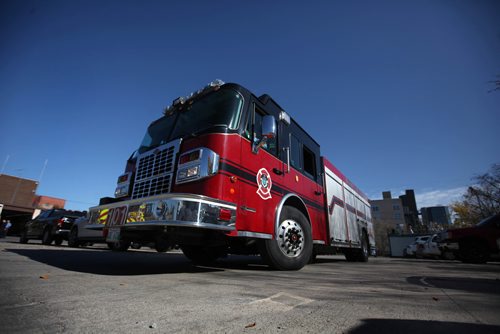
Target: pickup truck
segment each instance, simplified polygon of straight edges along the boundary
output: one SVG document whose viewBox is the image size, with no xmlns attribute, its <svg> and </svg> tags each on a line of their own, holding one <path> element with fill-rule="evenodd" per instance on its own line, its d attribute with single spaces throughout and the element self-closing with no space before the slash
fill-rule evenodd
<svg viewBox="0 0 500 334">
<path fill-rule="evenodd" d="M 455 255 L 455 257 L 466 263 L 485 263 L 492 257 L 500 255 L 500 214 L 497 214 L 485 219 L 473 227 L 454 229 L 450 229 L 440 234 L 440 238 L 439 247 L 442 253 L 451 252 Z"/>
<path fill-rule="evenodd" d="M 41 239 L 43 245 L 49 245 L 53 242 L 57 245 L 61 245 L 63 241 L 68 239 L 69 232 L 75 220 L 80 217 L 85 216 L 85 212 L 65 210 L 61 209 L 52 209 L 43 211 L 35 218 L 27 222 L 24 227 L 20 237 L 20 243 L 26 243 L 31 239 Z"/>
</svg>

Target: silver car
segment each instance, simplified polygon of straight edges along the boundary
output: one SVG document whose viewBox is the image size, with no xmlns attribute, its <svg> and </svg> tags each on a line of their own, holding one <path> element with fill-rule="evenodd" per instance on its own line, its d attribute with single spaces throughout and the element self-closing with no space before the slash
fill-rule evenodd
<svg viewBox="0 0 500 334">
<path fill-rule="evenodd" d="M 423 244 L 427 242 L 430 238 L 430 237 L 431 236 L 428 235 L 424 236 L 419 236 L 415 238 L 414 242 L 408 245 L 403 251 L 404 256 L 407 257 L 415 257 L 417 254 L 417 250 L 418 246 Z"/>
</svg>

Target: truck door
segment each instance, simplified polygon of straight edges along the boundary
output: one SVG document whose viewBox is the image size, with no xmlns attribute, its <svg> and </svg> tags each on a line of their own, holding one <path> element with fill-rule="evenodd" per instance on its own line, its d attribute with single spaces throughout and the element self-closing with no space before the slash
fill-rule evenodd
<svg viewBox="0 0 500 334">
<path fill-rule="evenodd" d="M 275 115 L 276 127 L 276 137 L 268 140 L 258 150 L 254 150 L 256 144 L 258 144 L 262 137 L 262 123 L 265 115 L 269 115 L 257 101 L 254 102 L 248 115 L 247 124 L 244 132 L 244 136 L 246 140 L 242 140 L 241 150 L 240 183 L 240 190 L 239 203 L 237 215 L 237 227 L 239 231 L 244 231 L 274 235 L 274 219 L 276 208 L 282 197 L 282 192 L 281 187 L 283 175 L 283 164 L 278 158 L 279 151 L 278 147 L 279 139 L 278 121 Z"/>
</svg>

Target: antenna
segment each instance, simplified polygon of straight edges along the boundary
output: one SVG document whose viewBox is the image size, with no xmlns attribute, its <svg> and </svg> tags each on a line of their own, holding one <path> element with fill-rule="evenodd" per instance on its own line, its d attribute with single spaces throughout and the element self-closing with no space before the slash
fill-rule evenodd
<svg viewBox="0 0 500 334">
<path fill-rule="evenodd" d="M 8 161 L 10 157 L 10 155 L 7 155 L 6 159 L 5 159 L 4 163 L 0 172 L 0 174 L 3 174 L 4 171 Z"/>
<path fill-rule="evenodd" d="M 48 159 L 45 159 L 45 161 L 39 177 L 38 182 L 39 183 L 40 183 L 44 173 L 47 165 L 48 163 Z"/>
</svg>

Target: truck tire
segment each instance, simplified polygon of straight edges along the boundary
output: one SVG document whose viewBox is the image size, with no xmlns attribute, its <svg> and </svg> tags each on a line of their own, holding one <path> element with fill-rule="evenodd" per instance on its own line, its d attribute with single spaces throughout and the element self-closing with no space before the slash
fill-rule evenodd
<svg viewBox="0 0 500 334">
<path fill-rule="evenodd" d="M 51 244 L 53 239 L 51 231 L 52 230 L 48 227 L 44 229 L 42 236 L 42 244 L 46 245 L 50 245 Z"/>
<path fill-rule="evenodd" d="M 369 257 L 369 244 L 367 235 L 365 231 L 364 230 L 362 234 L 361 245 L 361 250 L 360 248 L 357 252 L 357 261 L 360 262 L 367 262 Z"/>
<path fill-rule="evenodd" d="M 280 270 L 298 270 L 305 266 L 311 258 L 313 249 L 311 228 L 306 218 L 302 212 L 294 207 L 288 206 L 284 206 L 280 215 L 277 237 L 274 239 L 261 240 L 259 244 L 261 257 L 273 268 Z"/>
<path fill-rule="evenodd" d="M 211 264 L 221 257 L 227 255 L 227 248 L 219 246 L 210 247 L 200 246 L 182 245 L 180 247 L 186 257 L 194 263 L 204 265 Z"/>
<path fill-rule="evenodd" d="M 162 238 L 157 238 L 157 239 L 155 242 L 155 250 L 158 252 L 162 252 L 160 253 L 166 252 L 171 249 L 171 244 L 169 241 Z"/>
<path fill-rule="evenodd" d="M 482 263 L 486 263 L 489 257 L 489 254 L 487 248 L 484 244 L 479 241 L 474 240 L 472 241 L 467 241 L 460 244 L 459 249 L 459 253 L 461 261 L 465 263 L 475 263 L 477 264 Z"/>
</svg>

